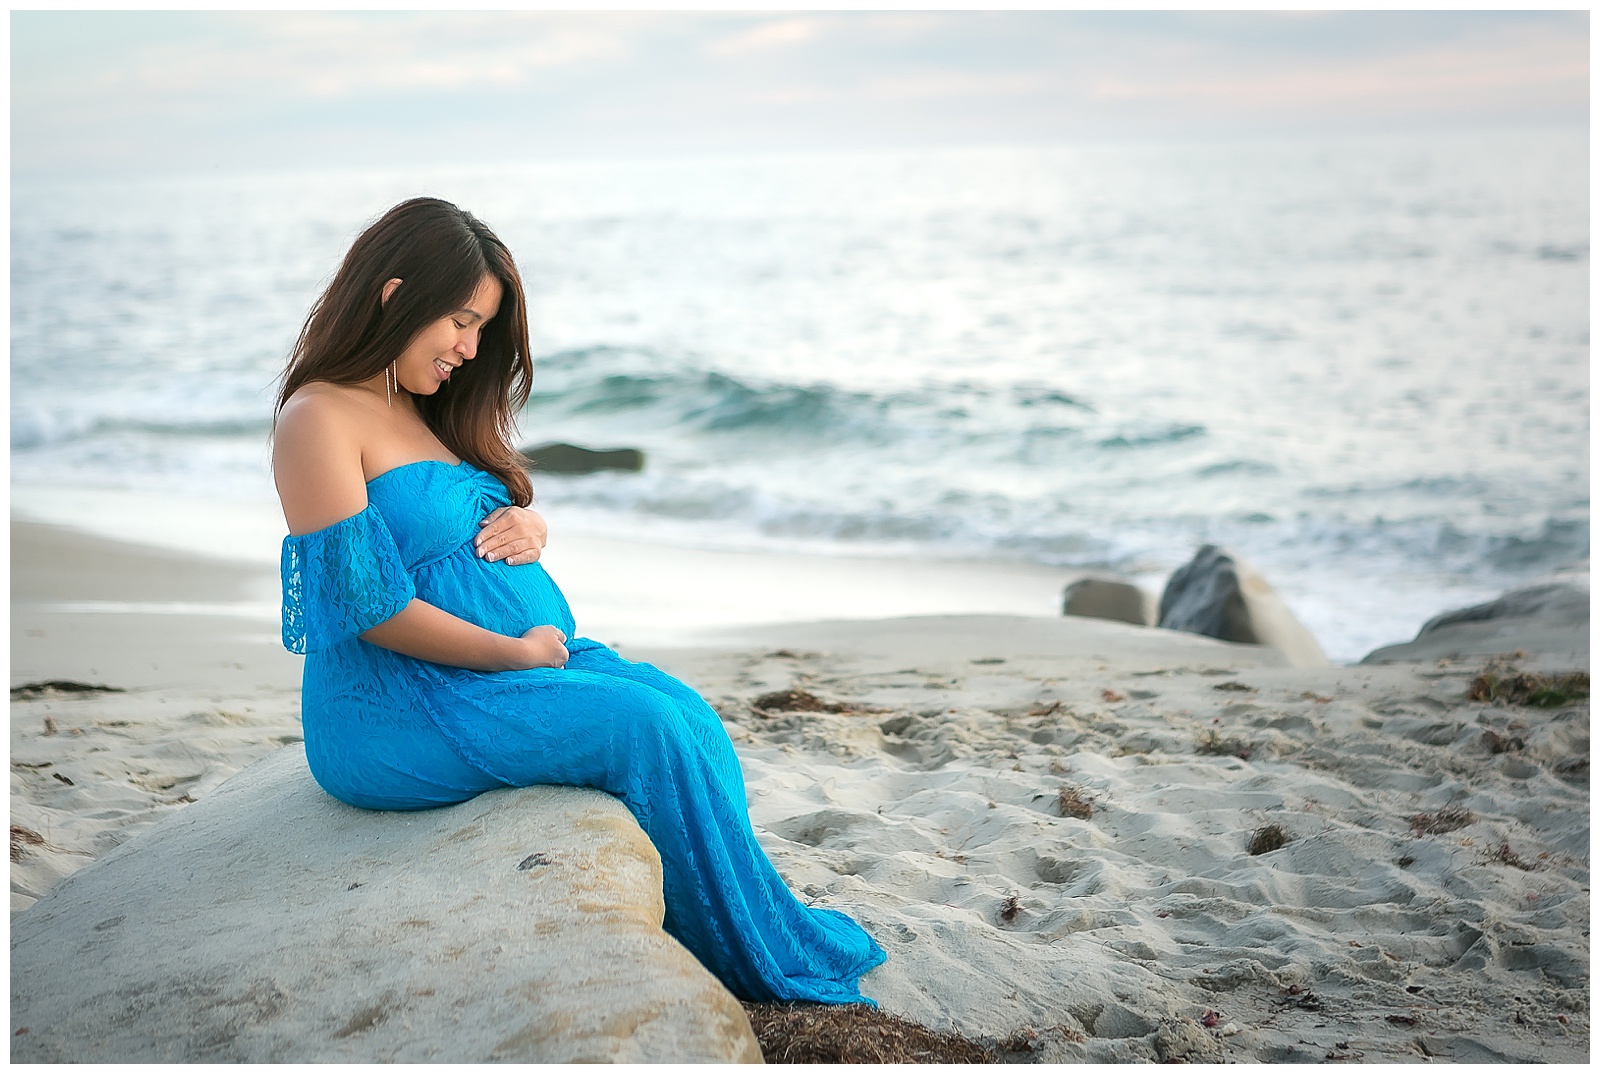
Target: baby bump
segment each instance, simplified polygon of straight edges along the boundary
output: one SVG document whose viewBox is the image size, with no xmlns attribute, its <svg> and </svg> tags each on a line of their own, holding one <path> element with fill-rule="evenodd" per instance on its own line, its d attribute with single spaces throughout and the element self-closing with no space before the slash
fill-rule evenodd
<svg viewBox="0 0 1600 1074">
<path fill-rule="evenodd" d="M 414 578 L 418 598 L 488 630 L 513 637 L 535 626 L 554 625 L 569 637 L 575 632 L 572 614 L 562 593 L 540 563 L 513 566 L 478 558 L 469 542 L 454 553 L 418 570 Z"/>
</svg>

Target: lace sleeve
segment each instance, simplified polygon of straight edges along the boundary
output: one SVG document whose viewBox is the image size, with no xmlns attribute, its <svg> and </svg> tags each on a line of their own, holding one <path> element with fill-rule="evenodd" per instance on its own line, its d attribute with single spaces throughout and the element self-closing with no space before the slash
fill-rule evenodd
<svg viewBox="0 0 1600 1074">
<path fill-rule="evenodd" d="M 416 594 L 391 533 L 380 515 L 370 504 L 359 513 L 313 533 L 284 538 L 280 563 L 283 589 L 282 640 L 288 651 L 299 653 L 320 651 L 355 636 L 398 613 Z"/>
</svg>

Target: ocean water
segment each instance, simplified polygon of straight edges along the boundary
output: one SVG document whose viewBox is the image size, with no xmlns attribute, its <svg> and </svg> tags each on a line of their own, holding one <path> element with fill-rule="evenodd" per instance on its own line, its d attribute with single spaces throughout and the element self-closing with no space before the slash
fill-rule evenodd
<svg viewBox="0 0 1600 1074">
<path fill-rule="evenodd" d="M 523 441 L 642 447 L 649 461 L 643 473 L 536 478 L 538 501 L 556 520 L 685 545 L 1024 561 L 1126 573 L 1155 588 L 1203 542 L 1223 543 L 1257 564 L 1337 660 L 1410 636 L 1426 618 L 1587 558 L 1589 539 L 1589 174 L 1585 131 L 1231 144 L 1116 145 L 776 158 L 547 164 L 516 169 L 176 177 L 12 185 L 12 481 L 270 500 L 266 442 L 275 379 L 307 308 L 357 231 L 395 200 L 421 192 L 445 196 L 484 217 L 516 253 L 529 295 L 537 362 L 535 396 L 520 419 Z"/>
</svg>

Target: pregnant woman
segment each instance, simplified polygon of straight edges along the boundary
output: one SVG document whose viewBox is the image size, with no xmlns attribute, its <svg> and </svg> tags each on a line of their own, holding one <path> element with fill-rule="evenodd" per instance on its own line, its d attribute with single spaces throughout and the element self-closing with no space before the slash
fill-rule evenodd
<svg viewBox="0 0 1600 1074">
<path fill-rule="evenodd" d="M 507 248 L 477 219 L 447 202 L 422 197 L 397 205 L 359 236 L 311 313 L 295 345 L 278 400 L 272 465 L 289 531 L 283 547 L 284 643 L 305 656 L 302 702 L 305 748 L 313 776 L 331 795 L 358 807 L 387 810 L 421 809 L 464 801 L 492 788 L 552 783 L 594 787 L 617 796 L 635 816 L 663 859 L 666 928 L 741 999 L 862 1002 L 858 978 L 886 956 L 849 916 L 796 901 L 753 837 L 738 759 L 716 713 L 691 689 L 648 664 L 628 662 L 598 642 L 575 636 L 573 612 L 538 560 L 545 524 L 527 508 L 532 488 L 509 441 L 514 417 L 531 388 L 531 364 L 521 279 Z"/>
</svg>

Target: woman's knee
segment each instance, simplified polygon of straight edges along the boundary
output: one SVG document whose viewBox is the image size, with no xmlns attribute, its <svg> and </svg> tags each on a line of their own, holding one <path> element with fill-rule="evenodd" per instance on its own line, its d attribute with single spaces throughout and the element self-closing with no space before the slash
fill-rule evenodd
<svg viewBox="0 0 1600 1074">
<path fill-rule="evenodd" d="M 675 700 L 660 692 L 637 685 L 618 699 L 620 703 L 612 715 L 613 723 L 633 746 L 657 749 L 670 746 L 684 737 L 686 726 L 680 707 Z"/>
<path fill-rule="evenodd" d="M 611 649 L 584 652 L 580 655 L 592 664 L 589 669 L 598 673 L 633 682 L 667 695 L 687 708 L 707 707 L 703 698 L 690 686 L 649 663 L 627 661 Z"/>
</svg>

